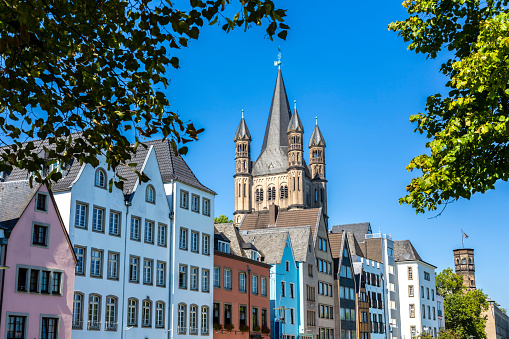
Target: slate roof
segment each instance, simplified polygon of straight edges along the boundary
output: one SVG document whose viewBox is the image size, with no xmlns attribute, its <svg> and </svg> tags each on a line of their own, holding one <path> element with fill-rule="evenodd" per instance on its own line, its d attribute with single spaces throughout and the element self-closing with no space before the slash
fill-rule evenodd
<svg viewBox="0 0 509 339">
<path fill-rule="evenodd" d="M 346 232 L 347 239 L 350 251 L 351 256 L 358 255 L 356 256 L 364 257 L 362 250 L 353 233 L 351 232 Z"/>
<path fill-rule="evenodd" d="M 395 260 L 398 261 L 423 261 L 409 240 L 397 240 L 399 241 L 394 241 L 394 250 Z"/>
<path fill-rule="evenodd" d="M 289 234 L 292 247 L 296 262 L 302 262 L 306 261 L 308 251 L 308 247 L 312 230 L 311 226 L 302 226 L 300 227 L 293 227 L 277 228 L 263 229 L 241 230 L 242 236 L 254 235 L 272 233 L 272 234 L 276 233 Z M 255 241 L 255 247 L 256 245 L 256 239 Z"/>
<path fill-rule="evenodd" d="M 255 212 L 247 214 L 245 216 L 239 227 L 241 231 L 257 229 L 298 227 L 301 226 L 310 226 L 313 238 L 316 228 L 318 225 L 320 216 L 321 208 L 313 208 L 311 209 L 287 210 L 280 210 L 277 216 L 276 223 L 274 226 L 269 226 L 269 216 L 268 212 Z"/>
<path fill-rule="evenodd" d="M 301 121 L 297 111 L 297 110 L 296 106 L 292 115 L 287 129 L 287 133 L 291 132 L 295 132 L 295 131 L 304 133 L 304 129 Z"/>
<path fill-rule="evenodd" d="M 282 259 L 286 244 L 286 240 L 289 235 L 287 231 L 282 232 L 276 231 L 277 232 L 254 233 L 242 234 L 242 237 L 245 242 L 249 244 L 254 244 L 254 245 L 264 258 L 263 262 L 270 264 L 280 264 Z"/>
<path fill-rule="evenodd" d="M 221 234 L 230 240 L 230 252 L 238 256 L 246 257 L 246 254 L 242 247 L 242 245 L 244 242 L 236 226 L 232 223 L 215 223 L 214 226 L 215 230 L 215 234 Z"/>
<path fill-rule="evenodd" d="M 12 181 L 0 183 L 0 228 L 10 232 L 14 227 L 24 211 L 26 207 L 32 199 L 35 193 L 39 190 L 40 184 L 33 183 L 33 187 L 30 187 L 28 179 L 21 181 Z"/>
<path fill-rule="evenodd" d="M 334 258 L 338 258 L 342 256 L 341 250 L 343 238 L 343 233 L 329 233 L 328 238 L 329 236 L 329 241 L 331 252 L 332 257 Z"/>
<path fill-rule="evenodd" d="M 323 136 L 317 124 L 316 124 L 310 139 L 308 147 L 319 145 L 320 146 L 326 147 L 325 141 Z"/>
<path fill-rule="evenodd" d="M 125 179 L 124 184 L 123 191 L 126 196 L 132 194 L 136 184 L 139 180 L 138 176 L 134 171 L 142 171 L 145 162 L 149 154 L 150 147 L 146 148 L 140 145 L 135 153 L 132 157 L 130 161 L 129 160 L 125 166 L 118 166 L 117 171 L 118 175 Z M 136 167 L 130 167 L 126 165 L 130 163 L 136 163 Z"/>
<path fill-rule="evenodd" d="M 371 227 L 369 222 L 366 222 L 362 223 L 358 223 L 341 225 L 337 225 L 333 226 L 331 232 L 334 233 L 340 233 L 343 231 L 352 232 L 355 237 L 357 241 L 357 242 L 362 243 L 364 242 L 366 233 L 367 234 L 372 234 Z"/>
<path fill-rule="evenodd" d="M 279 68 L 272 100 L 263 143 L 260 154 L 253 167 L 253 176 L 256 176 L 268 174 L 286 172 L 288 165 L 288 157 L 287 153 L 288 147 L 288 136 L 286 130 L 289 124 L 291 116 L 288 100 L 281 71 Z"/>
<path fill-rule="evenodd" d="M 244 117 L 242 117 L 238 127 L 236 131 L 234 139 L 235 141 L 240 140 L 251 140 L 251 136 L 248 128 L 246 123 L 244 119 Z"/>
</svg>

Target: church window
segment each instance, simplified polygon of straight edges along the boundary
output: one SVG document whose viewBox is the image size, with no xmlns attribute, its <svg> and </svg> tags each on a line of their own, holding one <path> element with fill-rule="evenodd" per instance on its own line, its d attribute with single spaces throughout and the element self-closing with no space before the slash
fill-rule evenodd
<svg viewBox="0 0 509 339">
<path fill-rule="evenodd" d="M 264 196 L 263 188 L 257 188 L 255 192 L 255 196 L 256 202 L 260 202 L 263 201 L 263 194 Z"/>
<path fill-rule="evenodd" d="M 243 187 L 243 196 L 246 197 L 246 185 L 244 182 Z"/>
<path fill-rule="evenodd" d="M 466 264 L 466 259 L 464 258 L 462 258 L 462 264 Z"/>
<path fill-rule="evenodd" d="M 282 185 L 280 188 L 280 199 L 284 199 L 288 198 L 288 187 L 286 185 Z"/>
<path fill-rule="evenodd" d="M 238 196 L 241 197 L 241 186 L 239 182 L 238 187 Z"/>
<path fill-rule="evenodd" d="M 276 192 L 275 187 L 269 187 L 267 191 L 267 200 L 275 200 L 276 196 Z"/>
</svg>

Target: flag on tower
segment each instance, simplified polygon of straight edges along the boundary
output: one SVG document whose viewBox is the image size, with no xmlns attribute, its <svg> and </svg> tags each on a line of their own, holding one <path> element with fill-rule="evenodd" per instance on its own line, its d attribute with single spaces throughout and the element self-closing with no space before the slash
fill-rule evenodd
<svg viewBox="0 0 509 339">
<path fill-rule="evenodd" d="M 467 234 L 466 233 L 462 231 L 462 236 L 467 239 L 469 238 Z"/>
</svg>

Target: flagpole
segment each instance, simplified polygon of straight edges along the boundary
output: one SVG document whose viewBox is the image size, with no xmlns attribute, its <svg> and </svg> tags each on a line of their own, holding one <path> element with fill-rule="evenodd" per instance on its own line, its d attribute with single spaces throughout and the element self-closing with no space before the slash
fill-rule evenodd
<svg viewBox="0 0 509 339">
<path fill-rule="evenodd" d="M 461 231 L 462 235 L 461 233 L 462 240 L 462 247 L 464 250 L 464 240 L 463 231 L 461 228 Z"/>
</svg>

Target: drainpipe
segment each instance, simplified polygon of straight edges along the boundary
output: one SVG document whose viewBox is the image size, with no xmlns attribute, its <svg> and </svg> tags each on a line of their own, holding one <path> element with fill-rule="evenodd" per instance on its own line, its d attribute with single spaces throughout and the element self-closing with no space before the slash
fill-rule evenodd
<svg viewBox="0 0 509 339">
<path fill-rule="evenodd" d="M 127 256 L 127 241 L 129 234 L 129 228 L 128 224 L 129 218 L 129 207 L 131 206 L 131 202 L 126 200 L 125 203 L 126 209 L 125 218 L 124 244 L 124 261 L 123 280 L 122 299 L 123 303 L 121 321 L 121 339 L 124 338 L 124 334 L 125 330 L 124 325 L 124 318 L 126 306 L 125 303 L 126 277 L 126 273 L 129 269 L 129 263 L 126 262 Z"/>
<path fill-rule="evenodd" d="M 7 248 L 7 243 L 8 239 L 7 238 L 4 238 L 0 239 L 0 265 L 5 267 L 6 262 Z M 4 267 L 4 269 L 1 269 L 2 273 L 2 280 L 0 296 L 0 325 L 1 325 L 3 306 L 4 285 L 5 279 L 5 270 L 6 268 Z M 5 248 L 5 255 L 4 257 L 3 253 Z"/>
<path fill-rule="evenodd" d="M 173 338 L 174 334 L 172 323 L 171 321 L 173 317 L 174 308 L 172 304 L 174 269 L 173 251 L 177 248 L 174 245 L 173 241 L 174 237 L 173 232 L 175 219 L 175 215 L 174 196 L 176 193 L 176 185 L 173 179 L 170 182 L 172 189 L 171 196 L 170 209 L 170 213 L 169 232 L 170 238 L 168 243 L 169 255 L 169 269 L 170 275 L 168 278 L 168 290 L 169 294 L 168 307 L 168 325 L 167 338 Z M 170 217 L 173 212 L 173 218 Z"/>
<path fill-rule="evenodd" d="M 249 266 L 250 265 L 247 265 L 248 275 L 248 318 L 248 339 L 250 339 L 251 332 L 251 328 L 252 312 L 250 304 L 250 298 L 252 290 L 251 289 L 251 270 Z"/>
</svg>

